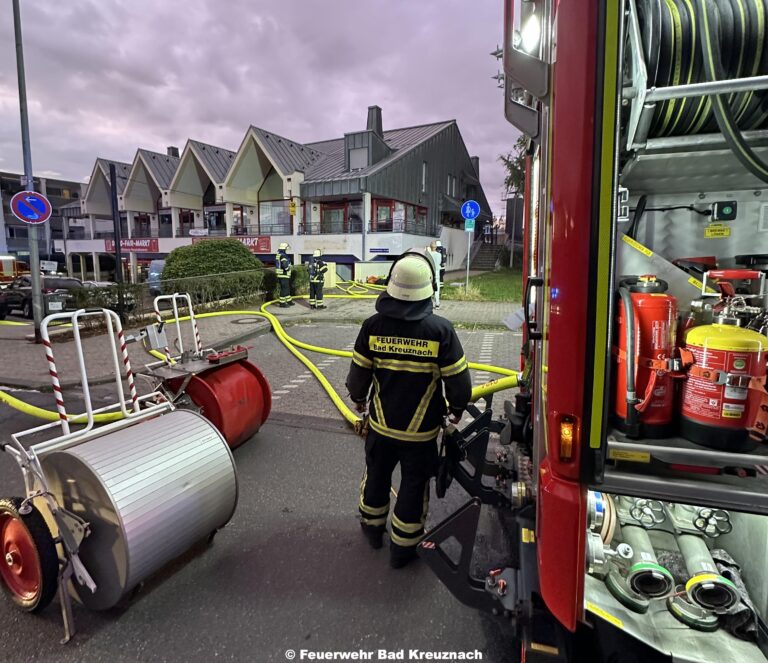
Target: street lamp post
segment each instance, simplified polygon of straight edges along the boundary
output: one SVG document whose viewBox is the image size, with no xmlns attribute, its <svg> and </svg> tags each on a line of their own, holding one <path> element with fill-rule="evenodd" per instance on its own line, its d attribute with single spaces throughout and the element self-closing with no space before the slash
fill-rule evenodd
<svg viewBox="0 0 768 663">
<path fill-rule="evenodd" d="M 12 0 L 16 53 L 20 113 L 25 186 L 27 190 L 34 191 L 34 180 L 31 157 L 26 91 L 19 0 Z M 31 224 L 28 229 L 32 294 L 32 301 L 35 341 L 40 342 L 40 325 L 43 315 L 43 303 L 42 299 L 38 239 L 38 227 Z"/>
</svg>

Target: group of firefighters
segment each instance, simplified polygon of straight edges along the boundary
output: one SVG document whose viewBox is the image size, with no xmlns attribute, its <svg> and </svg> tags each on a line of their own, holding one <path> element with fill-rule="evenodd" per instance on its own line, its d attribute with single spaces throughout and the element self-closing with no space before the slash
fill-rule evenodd
<svg viewBox="0 0 768 663">
<path fill-rule="evenodd" d="M 365 470 L 360 486 L 358 506 L 362 531 L 372 549 L 382 548 L 389 518 L 390 566 L 400 569 L 416 558 L 416 547 L 423 535 L 429 502 L 430 478 L 437 473 L 439 458 L 437 440 L 446 420 L 457 424 L 471 397 L 472 383 L 463 349 L 451 322 L 432 313 L 439 304 L 440 285 L 445 271 L 445 250 L 437 241 L 425 249 L 409 251 L 400 256 L 391 266 L 384 290 L 376 300 L 376 313 L 363 323 L 355 343 L 346 386 L 357 411 L 363 415 L 367 432 L 365 444 Z M 328 266 L 316 249 L 309 264 L 310 286 L 309 302 L 312 308 L 323 308 L 323 285 Z M 288 255 L 289 245 L 280 244 L 276 265 L 280 289 L 279 306 L 292 306 L 290 291 L 291 261 Z M 401 478 L 394 508 L 390 508 L 391 476 L 399 463 Z"/>
<path fill-rule="evenodd" d="M 323 300 L 325 276 L 328 270 L 328 265 L 322 258 L 322 253 L 320 249 L 315 249 L 308 265 L 309 277 L 309 304 L 311 309 L 322 309 L 327 308 Z M 294 305 L 290 291 L 291 290 L 292 262 L 288 254 L 290 247 L 288 243 L 282 242 L 279 247 L 276 257 L 276 269 L 279 287 L 278 307 L 285 308 Z M 439 240 L 431 243 L 424 253 L 432 263 L 433 268 L 436 274 L 436 287 L 432 296 L 436 308 L 440 308 L 440 292 L 444 277 L 447 260 L 447 252 Z"/>
</svg>

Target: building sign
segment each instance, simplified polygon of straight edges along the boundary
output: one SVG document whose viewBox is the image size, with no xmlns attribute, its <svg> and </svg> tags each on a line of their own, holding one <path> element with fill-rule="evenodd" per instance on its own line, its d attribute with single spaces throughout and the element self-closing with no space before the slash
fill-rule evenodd
<svg viewBox="0 0 768 663">
<path fill-rule="evenodd" d="M 200 237 L 209 235 L 209 228 L 194 228 L 189 230 L 189 236 L 194 237 Z"/>
<path fill-rule="evenodd" d="M 272 253 L 270 236 L 235 236 L 231 239 L 236 239 L 245 245 L 252 253 L 265 254 Z M 192 244 L 202 241 L 211 241 L 207 238 L 199 237 L 192 237 Z"/>
<path fill-rule="evenodd" d="M 295 201 L 291 200 L 289 204 L 289 214 L 293 216 L 295 216 L 297 212 L 297 205 Z"/>
<path fill-rule="evenodd" d="M 122 251 L 135 252 L 142 252 L 155 253 L 159 252 L 159 240 L 156 238 L 135 238 L 131 239 L 121 239 L 120 246 Z M 105 239 L 105 249 L 107 253 L 115 253 L 115 242 L 111 239 Z"/>
</svg>

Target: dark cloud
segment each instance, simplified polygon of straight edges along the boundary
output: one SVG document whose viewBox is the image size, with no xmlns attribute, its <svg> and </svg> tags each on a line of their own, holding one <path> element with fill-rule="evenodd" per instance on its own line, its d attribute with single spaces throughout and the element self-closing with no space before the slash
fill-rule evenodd
<svg viewBox="0 0 768 663">
<path fill-rule="evenodd" d="M 481 179 L 491 204 L 499 211 L 503 174 L 496 157 L 514 144 L 515 132 L 503 119 L 502 96 L 492 79 L 498 65 L 488 54 L 502 37 L 502 0 L 385 0 L 229 0 L 223 3 L 212 0 L 113 0 L 109 2 L 37 0 L 22 6 L 34 169 L 80 180 L 88 176 L 96 155 L 131 161 L 138 146 L 161 151 L 170 144 L 182 146 L 188 136 L 236 150 L 251 123 L 304 142 L 336 137 L 364 126 L 367 105 L 377 104 L 383 107 L 385 129 L 456 118 L 470 152 L 481 157 Z M 0 170 L 21 170 L 21 158 L 11 6 L 3 5 L 0 22 Z"/>
</svg>

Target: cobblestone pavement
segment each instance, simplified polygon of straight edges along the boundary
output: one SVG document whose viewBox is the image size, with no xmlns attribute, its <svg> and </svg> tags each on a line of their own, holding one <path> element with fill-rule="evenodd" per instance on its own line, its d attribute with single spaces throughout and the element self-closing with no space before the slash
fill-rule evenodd
<svg viewBox="0 0 768 663">
<path fill-rule="evenodd" d="M 20 388 L 45 389 L 50 387 L 48 368 L 41 346 L 30 343 L 26 338 L 32 328 L 28 325 L 1 325 L 0 330 L 0 385 Z M 317 311 L 310 310 L 304 301 L 298 299 L 296 305 L 288 309 L 270 308 L 286 325 L 332 323 L 357 325 L 374 312 L 375 299 L 340 299 L 328 298 L 328 309 Z M 451 320 L 460 329 L 496 332 L 501 328 L 501 320 L 519 305 L 511 303 L 487 302 L 465 302 L 449 301 L 442 304 L 438 314 Z M 234 314 L 224 316 L 199 319 L 200 335 L 205 346 L 218 348 L 245 341 L 251 336 L 268 331 L 269 324 L 258 317 Z M 89 380 L 102 381 L 114 375 L 109 340 L 105 334 L 84 339 L 83 343 Z M 54 355 L 63 385 L 79 384 L 79 376 L 75 345 L 72 339 L 54 343 Z M 129 354 L 135 370 L 149 360 L 139 344 L 129 344 Z M 176 325 L 167 325 L 166 330 L 173 349 L 177 336 Z M 185 347 L 189 347 L 191 340 L 186 323 L 181 324 Z M 137 330 L 127 330 L 129 335 Z"/>
</svg>

